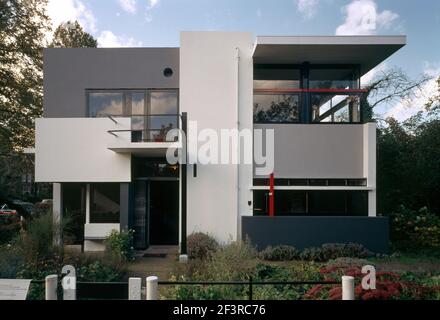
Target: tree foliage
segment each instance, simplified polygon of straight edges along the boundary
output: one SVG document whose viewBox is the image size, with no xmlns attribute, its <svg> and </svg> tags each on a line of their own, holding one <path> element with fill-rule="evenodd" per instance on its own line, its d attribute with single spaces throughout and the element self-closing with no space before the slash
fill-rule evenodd
<svg viewBox="0 0 440 320">
<path fill-rule="evenodd" d="M 69 21 L 61 24 L 57 27 L 54 33 L 53 40 L 50 47 L 75 48 L 92 47 L 97 47 L 97 40 L 93 36 L 88 33 L 84 31 L 80 24 L 76 21 L 73 22 Z"/>
<path fill-rule="evenodd" d="M 7 152 L 14 151 L 20 151 L 25 147 L 33 145 L 34 141 L 33 127 L 35 118 L 40 116 L 42 112 L 42 51 L 45 33 L 49 31 L 49 20 L 45 13 L 46 0 L 0 0 L 0 149 Z"/>
</svg>

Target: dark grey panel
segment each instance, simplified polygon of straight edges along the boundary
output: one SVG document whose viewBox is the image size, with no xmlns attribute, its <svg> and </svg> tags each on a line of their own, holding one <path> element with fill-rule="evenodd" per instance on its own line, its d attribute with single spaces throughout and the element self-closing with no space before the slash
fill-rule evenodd
<svg viewBox="0 0 440 320">
<path fill-rule="evenodd" d="M 388 250 L 389 230 L 388 223 L 388 218 L 384 217 L 310 217 L 300 216 L 296 217 L 292 216 L 288 217 L 267 217 L 250 216 L 246 217 L 242 217 L 242 236 L 244 240 L 247 236 L 258 249 L 263 249 L 269 245 L 277 245 L 282 244 L 294 246 L 299 249 L 310 247 L 320 246 L 325 243 L 358 243 L 363 245 L 370 250 L 376 253 L 386 253 Z"/>
<path fill-rule="evenodd" d="M 135 89 L 158 88 L 179 88 L 179 48 L 54 48 L 44 49 L 44 117 L 87 117 L 85 89 Z M 164 77 L 163 70 L 168 67 L 173 70 L 173 75 L 169 77 Z"/>
<path fill-rule="evenodd" d="M 120 224 L 121 230 L 128 230 L 130 225 L 129 223 L 130 205 L 130 184 L 128 183 L 121 183 L 120 186 Z"/>
</svg>

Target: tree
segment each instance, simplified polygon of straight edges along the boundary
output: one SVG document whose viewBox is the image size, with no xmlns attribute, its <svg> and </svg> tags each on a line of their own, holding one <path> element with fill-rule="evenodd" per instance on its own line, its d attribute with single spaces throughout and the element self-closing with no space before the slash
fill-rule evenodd
<svg viewBox="0 0 440 320">
<path fill-rule="evenodd" d="M 42 115 L 42 50 L 45 33 L 49 31 L 49 20 L 45 13 L 47 0 L 0 0 L 0 152 L 11 152 L 20 151 L 24 148 L 34 144 L 34 119 Z"/>
<path fill-rule="evenodd" d="M 374 115 L 374 109 L 378 106 L 384 104 L 391 104 L 395 102 L 405 100 L 410 101 L 418 95 L 423 94 L 422 89 L 422 85 L 432 78 L 424 74 L 417 79 L 411 79 L 400 68 L 392 68 L 380 73 L 375 79 L 374 79 L 363 88 L 367 90 L 367 93 L 362 101 L 364 116 L 367 120 L 372 120 L 374 117 L 379 118 Z"/>
<path fill-rule="evenodd" d="M 62 24 L 57 27 L 54 33 L 53 40 L 50 46 L 51 47 L 76 48 L 89 47 L 97 47 L 97 40 L 93 36 L 88 33 L 84 31 L 80 24 L 76 21 L 73 22 L 69 21 Z"/>
</svg>

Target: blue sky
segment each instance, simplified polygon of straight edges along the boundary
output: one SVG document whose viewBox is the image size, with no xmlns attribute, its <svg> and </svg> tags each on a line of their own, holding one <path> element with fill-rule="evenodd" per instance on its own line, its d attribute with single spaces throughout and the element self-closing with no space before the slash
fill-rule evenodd
<svg viewBox="0 0 440 320">
<path fill-rule="evenodd" d="M 215 0 L 49 0 L 48 12 L 55 25 L 66 20 L 79 20 L 86 30 L 94 35 L 102 47 L 141 46 L 179 47 L 179 32 L 192 30 L 203 31 L 215 30 L 228 31 L 248 31 L 256 35 L 323 35 L 346 34 L 404 34 L 408 36 L 408 45 L 387 61 L 385 67 L 398 66 L 414 77 L 424 72 L 434 76 L 440 74 L 440 1 L 434 0 Z M 365 15 L 373 17 L 374 24 L 365 24 Z"/>
</svg>

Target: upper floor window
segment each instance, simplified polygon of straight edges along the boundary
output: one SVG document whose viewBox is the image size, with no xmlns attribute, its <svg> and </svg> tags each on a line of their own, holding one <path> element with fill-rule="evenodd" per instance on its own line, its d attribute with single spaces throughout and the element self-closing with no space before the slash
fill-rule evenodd
<svg viewBox="0 0 440 320">
<path fill-rule="evenodd" d="M 254 122 L 259 123 L 272 123 L 295 122 L 299 120 L 299 94 L 254 94 Z"/>
<path fill-rule="evenodd" d="M 154 89 L 149 90 L 145 89 L 134 89 L 132 90 L 90 90 L 86 91 L 87 99 L 88 113 L 90 117 L 103 117 L 107 116 L 120 117 L 131 117 L 132 142 L 149 141 L 165 141 L 166 134 L 170 130 L 178 127 L 179 120 L 178 91 L 171 89 Z"/>
<path fill-rule="evenodd" d="M 359 85 L 358 81 L 359 77 L 357 70 L 357 68 L 348 67 L 344 68 L 328 68 L 315 66 L 312 66 L 309 71 L 309 89 L 358 89 Z"/>
</svg>

